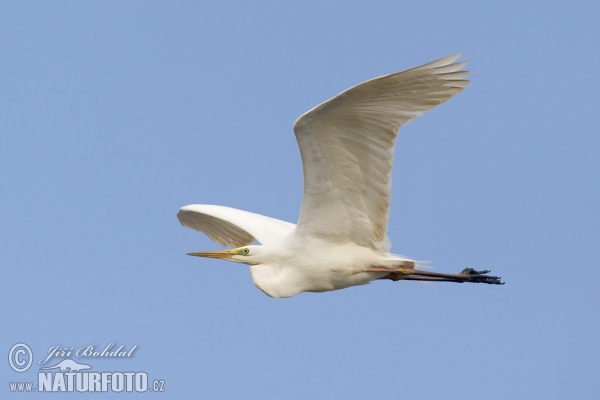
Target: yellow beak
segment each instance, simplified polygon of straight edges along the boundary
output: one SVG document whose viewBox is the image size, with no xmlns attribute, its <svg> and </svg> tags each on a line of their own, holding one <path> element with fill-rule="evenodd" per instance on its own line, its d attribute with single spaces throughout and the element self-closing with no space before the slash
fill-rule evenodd
<svg viewBox="0 0 600 400">
<path fill-rule="evenodd" d="M 187 253 L 187 255 L 200 257 L 213 258 L 224 259 L 228 259 L 237 254 L 238 253 L 233 250 L 223 250 L 219 251 L 209 251 L 197 252 Z"/>
</svg>

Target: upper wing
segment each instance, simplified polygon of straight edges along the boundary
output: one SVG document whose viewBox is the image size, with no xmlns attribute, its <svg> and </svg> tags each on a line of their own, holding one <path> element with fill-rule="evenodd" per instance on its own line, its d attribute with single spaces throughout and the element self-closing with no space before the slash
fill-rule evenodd
<svg viewBox="0 0 600 400">
<path fill-rule="evenodd" d="M 181 224 L 192 229 L 203 232 L 213 241 L 217 242 L 226 247 L 238 247 L 247 245 L 255 241 L 265 244 L 287 235 L 293 231 L 296 225 L 291 223 L 249 212 L 223 206 L 195 204 L 186 206 L 180 209 L 177 216 Z"/>
<path fill-rule="evenodd" d="M 461 54 L 457 54 L 408 70 L 370 80 L 347 90 L 307 112 L 296 121 L 294 129 L 300 149 L 304 168 L 304 194 L 297 231 L 335 241 L 350 240 L 360 245 L 376 249 L 385 247 L 391 188 L 391 173 L 393 162 L 394 142 L 401 126 L 459 93 L 470 82 L 464 79 L 470 73 L 461 70 L 467 62 L 453 63 Z"/>
</svg>

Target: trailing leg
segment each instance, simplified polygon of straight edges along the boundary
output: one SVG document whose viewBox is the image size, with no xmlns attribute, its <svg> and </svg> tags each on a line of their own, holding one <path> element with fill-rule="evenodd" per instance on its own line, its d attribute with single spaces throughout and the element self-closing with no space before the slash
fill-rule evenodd
<svg viewBox="0 0 600 400">
<path fill-rule="evenodd" d="M 412 268 L 400 267 L 395 269 L 391 269 L 382 267 L 373 267 L 368 270 L 370 272 L 391 272 L 379 279 L 389 279 L 394 281 L 403 280 L 430 281 L 463 283 L 464 282 L 494 284 L 503 285 L 499 277 L 487 275 L 491 271 L 487 270 L 478 271 L 471 268 L 466 268 L 458 274 L 452 274 L 432 272 L 419 270 Z"/>
</svg>

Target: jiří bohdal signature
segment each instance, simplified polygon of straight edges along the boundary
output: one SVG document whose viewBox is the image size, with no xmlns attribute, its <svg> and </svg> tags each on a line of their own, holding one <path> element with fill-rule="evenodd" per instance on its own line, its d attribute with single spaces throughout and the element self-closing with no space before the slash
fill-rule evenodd
<svg viewBox="0 0 600 400">
<path fill-rule="evenodd" d="M 73 347 L 69 347 L 53 346 L 49 348 L 47 357 L 39 361 L 40 365 L 47 363 L 51 359 L 55 357 L 72 357 L 73 353 L 76 357 L 105 358 L 127 358 L 132 356 L 138 345 L 134 345 L 130 350 L 124 349 L 123 345 L 113 350 L 115 346 L 115 342 L 110 342 L 103 350 L 98 349 L 96 344 L 84 346 L 75 351 Z"/>
</svg>

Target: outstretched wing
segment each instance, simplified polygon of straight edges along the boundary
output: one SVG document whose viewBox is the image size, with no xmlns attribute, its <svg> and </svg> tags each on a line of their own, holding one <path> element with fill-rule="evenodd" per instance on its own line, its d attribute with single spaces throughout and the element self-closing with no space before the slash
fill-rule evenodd
<svg viewBox="0 0 600 400">
<path fill-rule="evenodd" d="M 291 223 L 268 217 L 258 214 L 223 206 L 194 204 L 186 206 L 180 209 L 177 216 L 182 225 L 204 233 L 213 241 L 219 243 L 225 247 L 237 247 L 244 246 L 256 241 L 262 244 L 267 244 L 274 240 L 285 236 L 293 231 L 296 225 Z"/>
<path fill-rule="evenodd" d="M 408 70 L 370 80 L 347 90 L 307 112 L 296 121 L 294 129 L 301 152 L 304 170 L 304 194 L 297 232 L 320 237 L 333 241 L 350 240 L 360 245 L 376 249 L 385 247 L 391 188 L 394 143 L 400 127 L 463 90 L 469 81 L 463 79 L 470 73 L 461 70 L 467 62 L 453 63 L 461 54 L 457 54 Z"/>
</svg>

